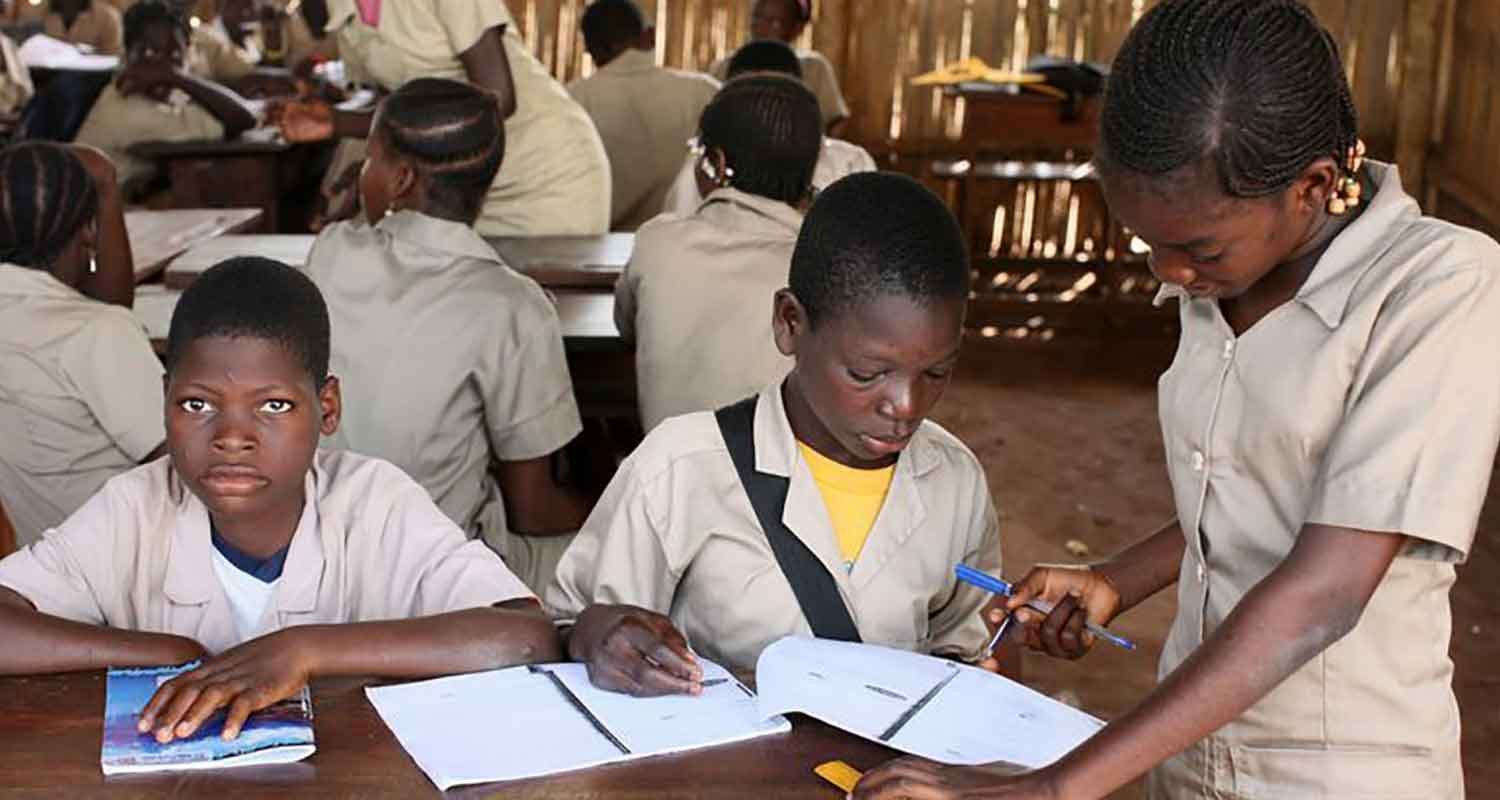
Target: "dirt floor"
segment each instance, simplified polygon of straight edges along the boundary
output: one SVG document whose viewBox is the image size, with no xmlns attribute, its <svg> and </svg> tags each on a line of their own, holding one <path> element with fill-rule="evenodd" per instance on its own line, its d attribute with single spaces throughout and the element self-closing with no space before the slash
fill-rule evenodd
<svg viewBox="0 0 1500 800">
<path fill-rule="evenodd" d="M 1096 346 L 1015 346 L 980 342 L 966 350 L 960 372 L 934 417 L 965 441 L 984 463 L 999 512 L 1007 575 L 1019 578 L 1032 563 L 1088 560 L 1113 553 L 1150 532 L 1173 514 L 1156 414 L 1155 377 L 1170 363 L 1174 342 L 1167 340 Z M 1456 665 L 1455 686 L 1463 717 L 1463 748 L 1469 798 L 1500 798 L 1500 680 L 1493 667 L 1500 660 L 1500 493 L 1493 484 L 1472 552 L 1452 594 L 1454 620 L 1451 653 Z M 1047 693 L 1073 692 L 1084 708 L 1104 718 L 1120 714 L 1140 700 L 1153 687 L 1156 663 L 1175 608 L 1170 590 L 1122 617 L 1113 626 L 1142 645 L 1135 653 L 1101 646 L 1080 662 L 1065 662 L 1030 654 L 1025 665 L 1027 683 Z M 1085 543 L 1092 555 L 1077 559 L 1066 548 L 1069 539 Z M 1139 784 L 1117 794 L 1121 799 L 1145 796 Z"/>
</svg>

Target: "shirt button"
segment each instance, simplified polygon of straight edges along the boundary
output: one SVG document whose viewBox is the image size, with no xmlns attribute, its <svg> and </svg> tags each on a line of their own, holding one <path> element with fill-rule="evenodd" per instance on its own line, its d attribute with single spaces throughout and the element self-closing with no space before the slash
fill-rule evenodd
<svg viewBox="0 0 1500 800">
<path fill-rule="evenodd" d="M 1233 339 L 1224 341 L 1222 356 L 1224 360 L 1232 359 L 1235 348 L 1235 343 Z"/>
<path fill-rule="evenodd" d="M 1191 456 L 1191 466 L 1194 472 L 1202 472 L 1206 463 L 1206 459 L 1204 455 L 1201 451 L 1195 450 Z"/>
</svg>

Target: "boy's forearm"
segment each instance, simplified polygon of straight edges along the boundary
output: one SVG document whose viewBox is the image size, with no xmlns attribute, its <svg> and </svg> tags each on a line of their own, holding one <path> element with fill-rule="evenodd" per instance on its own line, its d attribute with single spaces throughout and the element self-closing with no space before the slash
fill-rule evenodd
<svg viewBox="0 0 1500 800">
<path fill-rule="evenodd" d="M 187 93 L 191 99 L 206 108 L 224 126 L 226 139 L 235 137 L 244 131 L 255 127 L 256 119 L 247 102 L 237 94 L 222 85 L 179 71 L 172 84 Z"/>
<path fill-rule="evenodd" d="M 190 640 L 179 636 L 122 630 L 62 619 L 0 603 L 0 640 L 6 643 L 0 650 L 0 674 L 12 675 L 57 673 L 129 666 L 155 666 L 181 663 L 203 656 L 202 648 Z"/>
<path fill-rule="evenodd" d="M 1185 541 L 1180 522 L 1175 518 L 1150 536 L 1133 545 L 1107 561 L 1094 565 L 1093 569 L 1108 578 L 1121 597 L 1121 614 L 1176 582 L 1185 549 Z"/>
<path fill-rule="evenodd" d="M 314 676 L 355 675 L 397 678 L 418 678 L 480 671 L 521 664 L 562 661 L 557 633 L 552 623 L 532 601 L 516 601 L 489 608 L 478 608 L 413 619 L 349 624 L 308 626 L 298 629 L 311 653 L 310 673 Z"/>
</svg>

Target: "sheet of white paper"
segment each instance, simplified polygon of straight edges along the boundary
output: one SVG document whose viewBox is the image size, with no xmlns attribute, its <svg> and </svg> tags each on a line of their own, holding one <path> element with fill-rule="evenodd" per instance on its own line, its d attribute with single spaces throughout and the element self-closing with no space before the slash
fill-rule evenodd
<svg viewBox="0 0 1500 800">
<path fill-rule="evenodd" d="M 632 751 L 623 754 L 578 711 L 548 676 L 520 667 L 366 690 L 373 705 L 417 764 L 440 789 L 466 784 L 529 778 L 632 759 L 731 742 L 789 730 L 790 724 L 783 718 L 766 721 L 733 680 L 706 689 L 704 696 L 641 699 L 607 693 L 589 686 L 583 665 L 548 665 L 604 725 Z M 704 661 L 705 672 L 728 677 L 721 668 Z"/>
<path fill-rule="evenodd" d="M 36 34 L 26 39 L 19 48 L 19 56 L 23 64 L 30 68 L 42 68 L 64 70 L 97 71 L 111 71 L 119 65 L 119 59 L 115 56 L 85 54 L 74 45 L 43 34 Z"/>
<path fill-rule="evenodd" d="M 1008 679 L 969 666 L 915 653 L 875 646 L 787 636 L 764 650 L 756 666 L 761 714 L 803 713 L 875 742 L 912 706 L 956 670 L 955 677 L 916 712 L 885 744 L 902 751 L 949 764 L 974 764 L 1004 761 L 1035 768 L 1049 764 L 1083 742 L 1104 725 L 1096 718 L 1053 700 Z"/>
<path fill-rule="evenodd" d="M 136 287 L 135 295 L 132 311 L 145 330 L 149 339 L 158 340 L 165 340 L 168 335 L 171 317 L 182 292 L 157 284 L 144 284 Z"/>
</svg>

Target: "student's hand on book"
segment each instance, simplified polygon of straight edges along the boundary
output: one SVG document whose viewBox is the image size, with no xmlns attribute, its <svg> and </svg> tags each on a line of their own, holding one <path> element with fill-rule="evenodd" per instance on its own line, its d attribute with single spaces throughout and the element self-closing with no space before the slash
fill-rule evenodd
<svg viewBox="0 0 1500 800">
<path fill-rule="evenodd" d="M 306 686 L 310 677 L 313 658 L 312 647 L 296 628 L 281 630 L 246 642 L 206 661 L 202 666 L 164 683 L 143 709 L 137 727 L 142 733 L 153 731 L 158 742 L 167 743 L 174 739 L 191 737 L 217 710 L 228 707 L 222 734 L 226 740 L 235 738 L 250 714 L 291 696 Z"/>
<path fill-rule="evenodd" d="M 292 101 L 281 105 L 277 117 L 277 124 L 283 136 L 288 142 L 297 143 L 325 141 L 334 137 L 333 107 L 321 102 Z"/>
<path fill-rule="evenodd" d="M 904 757 L 890 762 L 863 775 L 850 796 L 856 800 L 979 800 L 1053 800 L 1061 796 L 1048 769 L 1026 772 L 1014 765 L 1001 764 L 964 767 L 943 765 L 915 757 Z"/>
<path fill-rule="evenodd" d="M 638 607 L 626 605 L 592 605 L 581 614 L 569 639 L 569 656 L 586 663 L 591 682 L 603 689 L 639 696 L 701 693 L 702 669 L 691 652 L 684 637 L 666 616 Z"/>
<path fill-rule="evenodd" d="M 1056 565 L 1039 565 L 1031 570 L 1022 581 L 1014 586 L 1014 592 L 1003 608 L 1016 616 L 1014 620 L 1024 628 L 1026 646 L 1059 658 L 1076 659 L 1087 653 L 1096 638 L 1084 628 L 1085 622 L 1106 626 L 1120 609 L 1121 598 L 1114 586 L 1100 573 L 1086 566 Z M 1045 615 L 1024 605 L 1035 598 L 1053 606 L 1052 612 Z M 1005 613 L 1000 609 L 990 611 L 990 622 L 998 622 L 995 615 Z"/>
</svg>

